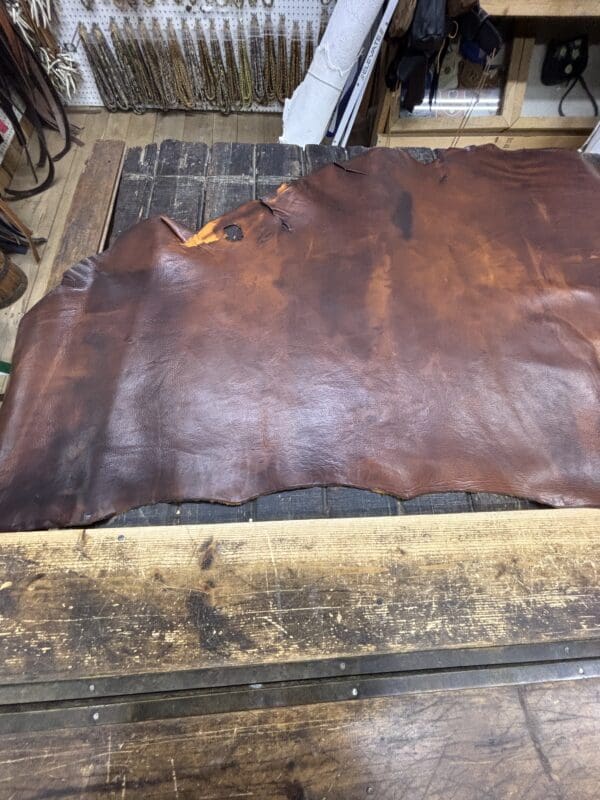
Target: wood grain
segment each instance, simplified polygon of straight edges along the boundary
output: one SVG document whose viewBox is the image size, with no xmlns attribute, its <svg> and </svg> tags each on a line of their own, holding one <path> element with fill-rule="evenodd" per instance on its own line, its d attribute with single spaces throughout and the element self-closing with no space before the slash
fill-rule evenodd
<svg viewBox="0 0 600 800">
<path fill-rule="evenodd" d="M 573 132 L 569 134 L 561 131 L 528 132 L 516 129 L 507 133 L 499 133 L 492 131 L 487 133 L 466 131 L 461 133 L 459 141 L 453 145 L 455 134 L 449 133 L 431 133 L 381 134 L 377 139 L 377 147 L 395 147 L 399 148 L 422 147 L 430 148 L 467 147 L 488 144 L 494 144 L 501 149 L 512 150 L 527 148 L 555 148 L 578 149 L 586 140 L 587 134 Z"/>
<path fill-rule="evenodd" d="M 3 534 L 0 552 L 1 680 L 3 684 L 84 676 L 129 674 L 208 667 L 289 662 L 343 656 L 596 638 L 600 635 L 600 510 L 554 510 L 336 520 L 319 520 Z"/>
<path fill-rule="evenodd" d="M 101 249 L 107 221 L 110 217 L 117 191 L 124 150 L 124 142 L 115 140 L 102 140 L 95 143 L 91 154 L 82 172 L 72 197 L 68 224 L 52 267 L 49 283 L 50 287 L 58 285 L 65 270 L 85 257 Z"/>
<path fill-rule="evenodd" d="M 485 8 L 486 12 L 493 16 L 553 17 L 591 17 L 600 15 L 600 8 L 597 0 L 486 0 Z"/>
<path fill-rule="evenodd" d="M 205 800 L 252 798 L 263 800 L 396 800 L 403 798 L 422 800 L 597 800 L 600 780 L 600 679 L 583 681 L 416 694 L 379 699 L 111 725 L 0 736 L 0 797 L 27 800 L 35 798 L 167 798 Z"/>
</svg>

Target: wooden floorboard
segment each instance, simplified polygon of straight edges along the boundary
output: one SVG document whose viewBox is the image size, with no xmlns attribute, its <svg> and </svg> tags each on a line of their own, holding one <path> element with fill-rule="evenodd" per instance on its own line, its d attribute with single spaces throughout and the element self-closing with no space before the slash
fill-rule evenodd
<svg viewBox="0 0 600 800">
<path fill-rule="evenodd" d="M 148 112 L 143 114 L 131 114 L 131 116 L 126 143 L 128 147 L 139 146 L 144 146 L 154 141 L 157 119 L 157 114 L 153 112 Z"/>
<path fill-rule="evenodd" d="M 600 511 L 589 509 L 274 522 L 3 534 L 0 552 L 0 604 L 3 609 L 0 686 L 27 681 L 229 667 L 462 648 L 502 647 L 536 642 L 591 641 L 600 638 L 600 587 L 596 576 L 600 562 Z"/>
<path fill-rule="evenodd" d="M 208 113 L 188 112 L 185 116 L 183 136 L 182 137 L 185 141 L 205 143 L 210 146 L 213 142 L 214 114 Z"/>
<path fill-rule="evenodd" d="M 125 143 L 128 139 L 128 133 L 131 122 L 134 115 L 127 112 L 117 112 L 109 115 L 107 120 L 105 129 L 102 138 L 112 140 L 121 140 Z"/>
<path fill-rule="evenodd" d="M 222 142 L 238 142 L 238 114 L 233 113 L 227 116 L 220 114 L 215 114 L 213 120 L 213 143 Z"/>
<path fill-rule="evenodd" d="M 59 284 L 65 271 L 85 257 L 101 250 L 117 190 L 124 153 L 124 141 L 110 139 L 96 141 L 80 176 L 71 199 L 68 219 L 69 223 L 61 239 L 60 245 L 51 269 L 48 284 L 49 289 Z"/>
<path fill-rule="evenodd" d="M 183 138 L 186 115 L 185 112 L 174 111 L 168 112 L 157 112 L 156 119 L 156 125 L 154 133 L 154 141 L 159 143 L 166 139 L 173 139 L 180 140 Z"/>
</svg>

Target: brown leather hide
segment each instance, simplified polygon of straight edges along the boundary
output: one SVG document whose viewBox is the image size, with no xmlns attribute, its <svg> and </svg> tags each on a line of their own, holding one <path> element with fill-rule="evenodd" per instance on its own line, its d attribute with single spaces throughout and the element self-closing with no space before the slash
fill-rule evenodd
<svg viewBox="0 0 600 800">
<path fill-rule="evenodd" d="M 62 284 L 26 315 L 20 327 L 11 382 L 0 420 L 0 528 L 19 529 L 85 524 L 130 507 L 158 501 L 204 499 L 236 503 L 273 490 L 328 484 L 362 487 L 408 497 L 431 491 L 472 490 L 507 493 L 555 505 L 597 505 L 600 501 L 600 178 L 576 152 L 502 151 L 487 147 L 470 151 L 451 151 L 431 165 L 418 164 L 405 153 L 375 149 L 344 165 L 331 165 L 262 202 L 254 201 L 208 225 L 185 246 L 177 226 L 159 219 L 144 221 L 122 236 L 110 251 L 84 261 L 66 273 Z"/>
</svg>

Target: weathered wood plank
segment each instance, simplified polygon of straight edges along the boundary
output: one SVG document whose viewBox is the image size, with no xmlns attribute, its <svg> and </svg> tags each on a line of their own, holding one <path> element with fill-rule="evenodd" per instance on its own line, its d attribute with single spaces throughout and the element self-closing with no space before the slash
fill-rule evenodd
<svg viewBox="0 0 600 800">
<path fill-rule="evenodd" d="M 64 271 L 88 255 L 98 252 L 102 246 L 107 224 L 115 201 L 122 164 L 124 149 L 124 141 L 102 140 L 96 142 L 88 161 L 80 177 L 71 202 L 68 226 L 65 231 L 57 254 L 52 266 L 49 282 L 50 287 L 59 284 Z"/>
<path fill-rule="evenodd" d="M 257 175 L 281 176 L 287 180 L 292 180 L 301 176 L 304 172 L 304 154 L 302 148 L 295 145 L 283 144 L 256 144 L 256 171 Z"/>
<path fill-rule="evenodd" d="M 183 137 L 184 141 L 197 142 L 201 142 L 210 146 L 213 142 L 214 116 L 213 112 L 192 111 L 185 113 L 185 117 Z"/>
<path fill-rule="evenodd" d="M 205 223 L 249 201 L 254 199 L 254 183 L 244 178 L 230 178 L 226 180 L 208 177 L 206 181 L 203 221 Z"/>
<path fill-rule="evenodd" d="M 592 639 L 600 636 L 600 511 L 588 509 L 326 520 L 25 533 L 3 533 L 0 552 L 1 684 L 84 676 L 130 674 L 223 666 L 286 662 L 381 653 Z"/>
<path fill-rule="evenodd" d="M 240 712 L 113 725 L 6 735 L 0 737 L 0 795 L 25 800 L 42 797 L 131 798 L 162 798 L 294 800 L 380 800 L 452 798 L 463 800 L 597 800 L 600 781 L 600 679 L 582 681 L 415 694 L 370 700 Z"/>
<path fill-rule="evenodd" d="M 308 145 L 305 150 L 305 156 L 307 163 L 307 172 L 311 173 L 335 161 L 340 162 L 345 161 L 348 157 L 346 149 L 338 146 L 318 145 Z"/>
<path fill-rule="evenodd" d="M 143 114 L 131 114 L 130 124 L 128 131 L 127 144 L 130 146 L 144 146 L 154 142 L 154 136 L 158 113 L 156 112 L 146 112 Z"/>
<path fill-rule="evenodd" d="M 170 139 L 162 142 L 160 146 L 157 163 L 157 176 L 173 176 L 203 178 L 206 170 L 209 148 L 205 143 L 180 141 Z"/>
<path fill-rule="evenodd" d="M 208 156 L 208 148 L 205 144 L 171 140 L 166 140 L 161 143 L 157 158 L 156 173 L 152 190 L 152 197 L 148 211 L 148 216 L 165 214 L 195 232 L 201 224 L 204 199 L 204 176 L 206 171 Z"/>
<path fill-rule="evenodd" d="M 539 16 L 546 17 L 550 16 L 559 17 L 592 16 L 598 16 L 599 10 L 597 0 L 572 0 L 568 3 L 563 0 L 489 0 L 485 10 L 492 16 L 514 16 L 535 17 Z"/>
<path fill-rule="evenodd" d="M 158 158 L 158 145 L 152 142 L 144 146 L 138 146 L 130 148 L 126 151 L 115 206 L 110 235 L 111 244 L 122 232 L 148 216 Z"/>
<path fill-rule="evenodd" d="M 184 133 L 186 114 L 182 111 L 178 111 L 170 110 L 166 112 L 157 112 L 156 117 L 156 124 L 154 130 L 154 141 L 159 143 L 166 139 L 183 139 Z"/>
<path fill-rule="evenodd" d="M 236 142 L 238 131 L 238 118 L 237 114 L 224 115 L 216 112 L 213 116 L 213 143 L 224 142 Z"/>
<path fill-rule="evenodd" d="M 341 517 L 385 516 L 398 514 L 401 506 L 400 501 L 390 496 L 347 487 L 327 487 L 325 500 L 327 516 L 334 518 Z"/>
<path fill-rule="evenodd" d="M 165 214 L 186 227 L 192 232 L 196 231 L 199 227 L 202 216 L 204 181 L 193 176 L 187 177 L 179 175 L 156 176 L 154 182 L 152 196 L 148 216 Z"/>
<path fill-rule="evenodd" d="M 219 178 L 233 176 L 243 176 L 253 180 L 254 174 L 254 148 L 253 144 L 230 142 L 220 142 L 214 144 L 211 150 L 211 156 L 208 166 L 207 175 L 212 178 Z"/>
</svg>

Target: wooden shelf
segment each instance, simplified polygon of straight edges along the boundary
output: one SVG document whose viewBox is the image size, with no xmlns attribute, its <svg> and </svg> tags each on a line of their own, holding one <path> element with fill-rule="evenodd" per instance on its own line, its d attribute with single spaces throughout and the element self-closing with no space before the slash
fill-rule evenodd
<svg viewBox="0 0 600 800">
<path fill-rule="evenodd" d="M 563 17 L 600 16 L 600 0 L 484 0 L 483 6 L 486 12 L 494 16 L 537 17 Z"/>
</svg>

